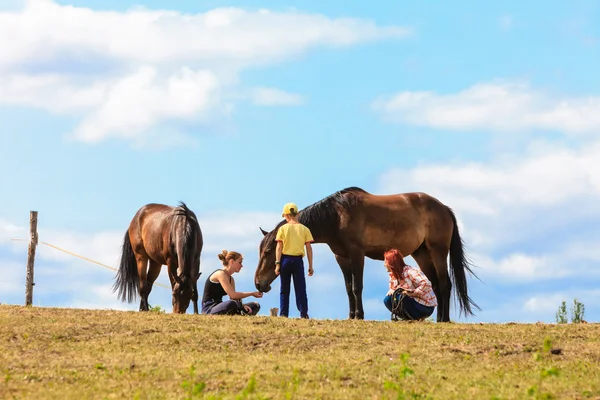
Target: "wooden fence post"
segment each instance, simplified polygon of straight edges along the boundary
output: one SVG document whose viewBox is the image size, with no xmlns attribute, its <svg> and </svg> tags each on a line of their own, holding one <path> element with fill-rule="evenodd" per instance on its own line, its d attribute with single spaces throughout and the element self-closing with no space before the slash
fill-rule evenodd
<svg viewBox="0 0 600 400">
<path fill-rule="evenodd" d="M 34 264 L 35 252 L 38 241 L 37 226 L 38 211 L 30 211 L 30 241 L 29 245 L 28 252 L 26 279 L 26 295 L 25 306 L 32 306 L 33 297 L 34 275 Z"/>
</svg>

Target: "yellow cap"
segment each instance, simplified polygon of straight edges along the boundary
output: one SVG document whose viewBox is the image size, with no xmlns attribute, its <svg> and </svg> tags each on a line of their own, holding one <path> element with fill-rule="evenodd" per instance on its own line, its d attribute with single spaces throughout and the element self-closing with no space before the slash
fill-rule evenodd
<svg viewBox="0 0 600 400">
<path fill-rule="evenodd" d="M 287 214 L 293 214 L 291 213 L 297 214 L 298 212 L 298 208 L 296 204 L 292 203 L 288 203 L 284 205 L 283 210 L 282 217 L 286 215 Z"/>
</svg>

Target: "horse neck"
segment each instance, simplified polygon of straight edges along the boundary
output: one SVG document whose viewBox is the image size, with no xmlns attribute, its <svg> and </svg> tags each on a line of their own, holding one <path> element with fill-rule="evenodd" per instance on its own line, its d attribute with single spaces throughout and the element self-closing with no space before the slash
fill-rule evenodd
<svg viewBox="0 0 600 400">
<path fill-rule="evenodd" d="M 314 243 L 326 243 L 328 242 L 330 238 L 329 239 L 330 234 L 326 232 L 325 231 L 322 227 L 319 227 L 314 224 L 308 223 L 303 224 L 310 230 L 314 240 Z"/>
</svg>

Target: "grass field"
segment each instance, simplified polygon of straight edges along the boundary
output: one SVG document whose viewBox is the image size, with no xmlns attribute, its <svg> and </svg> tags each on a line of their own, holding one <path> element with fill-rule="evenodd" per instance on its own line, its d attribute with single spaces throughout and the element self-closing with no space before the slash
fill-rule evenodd
<svg viewBox="0 0 600 400">
<path fill-rule="evenodd" d="M 30 308 L 0 305 L 0 398 L 57 399 L 92 399 L 114 398 L 145 399 L 190 399 L 194 398 L 231 399 L 389 399 L 406 398 L 461 399 L 466 398 L 489 399 L 563 398 L 600 398 L 600 324 L 448 324 L 372 321 L 283 319 L 274 317 L 227 317 L 69 309 Z"/>
</svg>

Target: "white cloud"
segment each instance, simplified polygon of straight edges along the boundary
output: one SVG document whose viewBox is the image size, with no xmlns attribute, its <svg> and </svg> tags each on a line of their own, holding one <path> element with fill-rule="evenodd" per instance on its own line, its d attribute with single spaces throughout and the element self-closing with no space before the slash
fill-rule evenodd
<svg viewBox="0 0 600 400">
<path fill-rule="evenodd" d="M 220 114 L 227 114 L 227 109 L 220 100 L 220 81 L 210 70 L 194 71 L 185 67 L 168 76 L 162 76 L 156 68 L 146 65 L 128 75 L 110 79 L 95 80 L 87 85 L 71 81 L 68 76 L 55 74 L 35 75 L 19 74 L 0 77 L 0 104 L 14 104 L 48 110 L 56 113 L 84 115 L 83 121 L 73 130 L 71 137 L 84 142 L 94 143 L 110 137 L 141 141 L 149 136 L 148 130 L 155 125 L 173 120 L 206 121 Z"/>
<path fill-rule="evenodd" d="M 481 83 L 454 94 L 443 94 L 432 92 L 404 92 L 376 100 L 373 104 L 374 109 L 380 112 L 385 119 L 400 123 L 448 130 L 467 131 L 476 130 L 506 132 L 537 130 L 546 130 L 575 135 L 594 134 L 600 129 L 600 96 L 562 97 L 534 89 L 524 83 Z"/>
<path fill-rule="evenodd" d="M 15 239 L 19 238 L 28 239 L 24 237 L 29 235 L 29 230 L 24 227 L 16 225 L 4 219 L 0 219 L 0 243 L 10 243 L 11 239 Z"/>
<path fill-rule="evenodd" d="M 547 147 L 539 151 L 533 147 L 527 155 L 506 157 L 491 164 L 477 163 L 434 165 L 424 165 L 410 171 L 399 169 L 389 170 L 382 179 L 388 182 L 400 182 L 408 177 L 411 184 L 433 188 L 438 192 L 459 202 L 466 202 L 463 207 L 480 214 L 493 214 L 499 211 L 496 205 L 534 205 L 539 206 L 559 204 L 567 200 L 587 195 L 600 196 L 600 142 L 577 150 L 555 147 Z"/>
<path fill-rule="evenodd" d="M 564 294 L 560 293 L 554 293 L 550 294 L 544 294 L 540 296 L 535 296 L 530 298 L 526 300 L 523 306 L 523 310 L 527 312 L 539 312 L 550 313 L 557 311 L 558 307 L 565 298 Z"/>
<path fill-rule="evenodd" d="M 124 232 L 103 232 L 88 234 L 77 232 L 51 231 L 39 230 L 39 240 L 99 262 L 114 268 L 118 267 L 118 262 L 120 255 L 120 247 L 123 240 Z M 40 246 L 39 253 L 40 257 L 48 260 L 64 262 L 72 259 L 73 256 L 54 248 L 47 246 Z"/>
<path fill-rule="evenodd" d="M 183 68 L 177 73 L 160 82 L 155 68 L 145 65 L 132 75 L 123 78 L 108 86 L 103 99 L 94 111 L 84 119 L 74 132 L 74 137 L 85 142 L 97 142 L 108 137 L 135 138 L 146 132 L 149 128 L 162 121 L 171 119 L 188 120 L 205 118 L 212 105 L 218 102 L 218 81 L 214 74 L 207 70 L 193 71 L 187 68 Z"/>
<path fill-rule="evenodd" d="M 591 290 L 565 288 L 562 290 L 550 293 L 538 293 L 526 299 L 522 307 L 522 311 L 532 314 L 546 314 L 548 322 L 555 322 L 555 315 L 560 305 L 565 301 L 567 309 L 567 316 L 571 317 L 574 299 L 581 303 L 587 308 L 583 318 L 587 320 L 586 316 L 594 315 L 598 315 L 597 311 L 598 301 L 600 297 L 600 290 L 595 289 Z"/>
<path fill-rule="evenodd" d="M 24 303 L 25 299 L 25 258 L 23 258 L 23 262 L 20 263 L 13 259 L 2 257 L 0 260 L 0 303 L 6 304 L 7 303 L 15 303 L 14 299 L 19 299 L 19 301 Z"/>
<path fill-rule="evenodd" d="M 304 104 L 305 100 L 303 96 L 274 88 L 256 88 L 253 92 L 253 103 L 257 105 L 272 106 L 276 106 L 280 105 L 284 106 L 289 105 L 291 106 Z"/>
<path fill-rule="evenodd" d="M 125 12 L 99 11 L 86 8 L 59 5 L 50 0 L 29 0 L 25 8 L 18 12 L 4 12 L 0 14 L 0 51 L 4 56 L 0 62 L 6 67 L 65 59 L 69 60 L 102 57 L 136 63 L 167 63 L 178 62 L 187 63 L 205 60 L 237 61 L 244 63 L 261 64 L 300 53 L 316 46 L 346 46 L 368 41 L 386 38 L 404 38 L 410 34 L 410 30 L 402 27 L 379 27 L 369 21 L 349 18 L 331 19 L 321 15 L 293 12 L 275 12 L 267 10 L 249 11 L 237 8 L 221 8 L 198 14 L 184 14 L 174 11 L 137 8 Z"/>
<path fill-rule="evenodd" d="M 88 301 L 75 299 L 75 302 L 70 303 L 70 307 L 76 308 L 99 309 L 129 310 L 137 308 L 123 303 L 118 300 L 112 290 L 112 284 L 105 284 L 103 285 L 97 285 L 92 288 L 90 292 L 91 295 Z M 170 294 L 170 292 L 156 286 L 154 291 L 166 292 L 167 298 Z M 94 301 L 91 304 L 89 300 Z"/>
<path fill-rule="evenodd" d="M 511 15 L 503 15 L 500 19 L 500 24 L 503 29 L 506 30 L 510 29 L 513 25 L 513 19 Z"/>
<path fill-rule="evenodd" d="M 207 254 L 207 257 L 211 257 L 218 261 L 217 255 L 224 249 L 236 251 L 244 253 L 246 261 L 256 260 L 252 268 L 256 266 L 257 262 L 258 246 L 263 236 L 260 230 L 261 227 L 269 232 L 281 219 L 280 214 L 259 212 L 248 212 L 236 211 L 227 213 L 221 212 L 217 212 L 206 215 L 204 214 L 198 214 L 199 223 L 203 232 L 211 232 L 203 236 L 205 240 L 203 254 Z M 246 262 L 245 265 L 251 265 Z"/>
<path fill-rule="evenodd" d="M 55 113 L 80 112 L 98 106 L 102 101 L 109 84 L 104 81 L 90 82 L 83 86 L 78 85 L 70 80 L 68 76 L 57 74 L 44 74 L 34 75 L 22 73 L 4 74 L 0 77 L 0 105 L 13 105 L 26 106 L 48 110 Z"/>
<path fill-rule="evenodd" d="M 129 140 L 137 144 L 189 144 L 191 140 L 172 126 L 181 121 L 206 124 L 217 118 L 229 115 L 233 107 L 227 100 L 245 98 L 236 93 L 240 70 L 249 66 L 263 66 L 295 57 L 317 47 L 344 47 L 375 40 L 408 37 L 410 30 L 400 27 L 379 27 L 370 21 L 350 18 L 332 19 L 321 15 L 296 12 L 249 11 L 236 8 L 222 8 L 196 14 L 184 14 L 174 11 L 135 8 L 124 12 L 102 11 L 57 4 L 50 0 L 30 0 L 18 11 L 0 11 L 0 104 L 39 108 L 53 112 L 72 114 L 83 118 L 70 137 L 89 143 L 95 143 L 110 138 Z M 303 97 L 274 88 L 259 88 L 249 97 L 258 105 L 297 105 L 305 101 Z M 158 126 L 171 137 L 165 139 L 152 130 Z"/>
<path fill-rule="evenodd" d="M 554 257 L 549 255 L 539 256 L 528 255 L 521 252 L 517 252 L 508 254 L 499 260 L 477 254 L 473 254 L 471 258 L 474 264 L 483 269 L 485 277 L 493 277 L 500 280 L 525 282 L 549 280 L 556 280 L 575 275 L 580 272 L 580 268 L 573 267 L 565 265 L 568 263 L 565 256 L 565 261 L 561 261 L 561 256 L 565 254 L 554 254 Z"/>
</svg>

